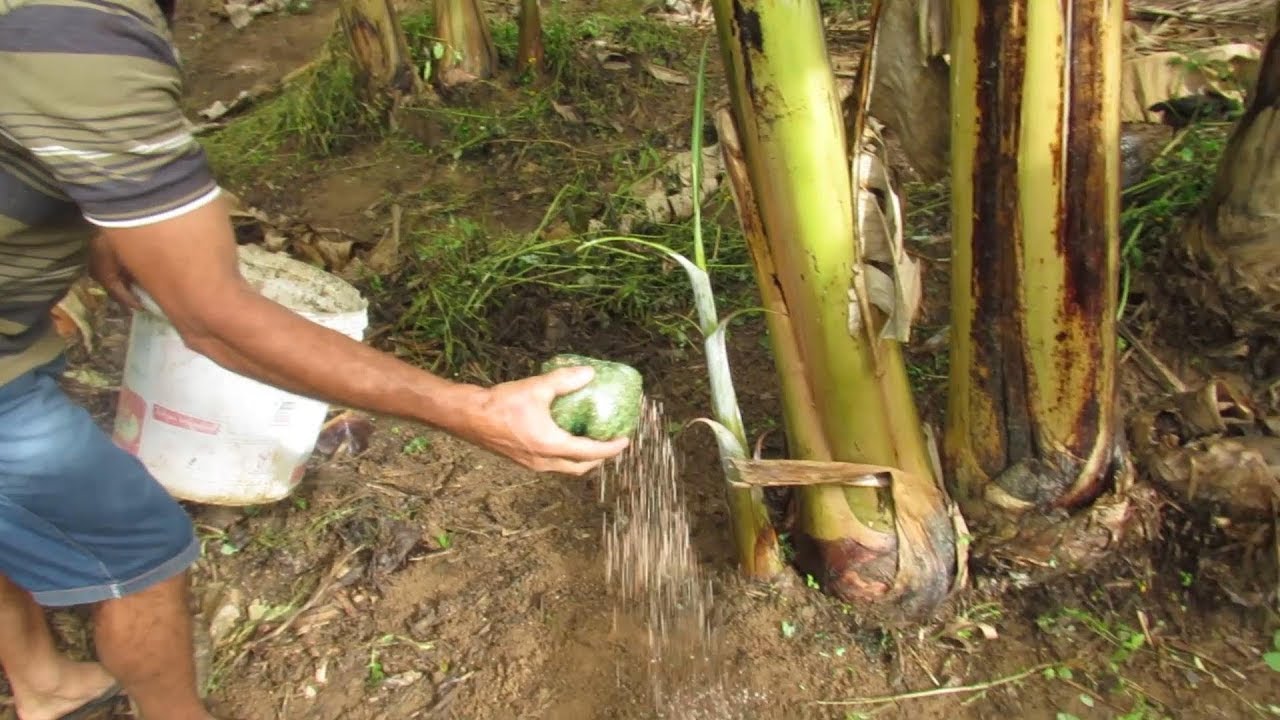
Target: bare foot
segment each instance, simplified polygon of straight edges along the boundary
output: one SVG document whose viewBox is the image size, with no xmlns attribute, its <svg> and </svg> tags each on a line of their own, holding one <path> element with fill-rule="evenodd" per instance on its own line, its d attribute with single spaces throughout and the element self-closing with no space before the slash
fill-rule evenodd
<svg viewBox="0 0 1280 720">
<path fill-rule="evenodd" d="M 116 682 L 99 663 L 66 661 L 54 677 L 49 678 L 49 682 L 40 687 L 14 688 L 14 704 L 19 720 L 55 720 L 98 698 Z"/>
</svg>

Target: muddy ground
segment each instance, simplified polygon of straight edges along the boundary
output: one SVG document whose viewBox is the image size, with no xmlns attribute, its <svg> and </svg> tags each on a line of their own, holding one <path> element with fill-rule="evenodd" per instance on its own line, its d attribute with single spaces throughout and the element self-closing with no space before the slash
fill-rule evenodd
<svg viewBox="0 0 1280 720">
<path fill-rule="evenodd" d="M 654 717 L 646 677 L 643 626 L 617 613 L 604 579 L 598 480 L 533 475 L 434 431 L 379 418 L 365 452 L 316 458 L 293 499 L 245 510 L 190 506 L 206 545 L 194 579 L 202 635 L 218 638 L 205 654 L 210 703 L 224 717 L 247 719 L 545 718 L 555 720 Z M 678 435 L 696 548 L 717 589 L 716 623 L 725 640 L 728 671 L 749 701 L 744 718 L 1248 718 L 1280 715 L 1280 675 L 1264 663 L 1276 617 L 1238 602 L 1195 575 L 1195 550 L 1177 549 L 1177 512 L 1150 544 L 1107 561 L 1091 574 L 1024 589 L 980 572 L 971 588 L 922 627 L 884 629 L 859 621 L 857 611 L 796 582 L 780 587 L 747 586 L 734 578 L 715 450 L 708 434 L 693 429 Z M 686 148 L 692 91 L 635 68 L 579 84 L 600 101 L 585 124 L 552 118 L 565 136 L 493 138 L 458 154 L 431 132 L 415 138 L 430 149 L 414 153 L 401 141 L 356 142 L 327 159 L 289 157 L 227 182 L 243 201 L 331 240 L 353 242 L 359 255 L 388 233 L 392 205 L 402 207 L 404 232 L 442 238 L 464 218 L 482 235 L 533 231 L 567 181 L 608 194 L 622 184 L 616 157 L 663 156 Z M 437 338 L 401 321 L 412 308 L 402 290 L 360 282 L 374 300 L 372 342 L 465 379 L 493 381 L 519 376 L 552 351 L 574 351 L 628 361 L 642 370 L 650 393 L 677 423 L 703 415 L 708 404 L 698 348 L 633 318 L 609 319 L 557 296 L 503 289 L 489 311 L 493 321 L 483 346 L 448 361 Z M 336 3 L 317 0 L 307 13 L 262 15 L 241 31 L 199 4 L 183 8 L 176 31 L 188 72 L 191 113 L 262 82 L 272 82 L 313 59 L 335 27 Z M 923 257 L 933 285 L 911 357 L 923 412 L 937 427 L 945 367 L 927 341 L 946 324 L 945 206 L 920 216 L 913 249 Z M 758 432 L 778 425 L 774 375 L 761 323 L 747 318 L 734 329 L 731 356 L 748 427 Z M 113 380 L 119 376 L 127 329 L 117 311 L 104 310 L 98 349 L 85 362 Z M 446 100 L 454 107 L 487 106 L 497 118 L 531 97 L 502 77 L 490 88 Z M 679 31 L 684 50 L 659 59 L 681 72 L 692 70 L 705 29 Z M 112 389 L 70 382 L 70 386 L 109 424 L 114 402 Z M 1126 355 L 1124 396 L 1131 405 L 1158 390 Z M 73 652 L 89 651 L 80 614 L 59 613 L 54 621 Z M 564 209 L 543 230 L 568 235 L 601 209 L 597 206 Z M 614 5 L 607 12 L 640 14 L 640 8 Z M 719 76 L 713 68 L 709 85 L 719 97 Z"/>
</svg>

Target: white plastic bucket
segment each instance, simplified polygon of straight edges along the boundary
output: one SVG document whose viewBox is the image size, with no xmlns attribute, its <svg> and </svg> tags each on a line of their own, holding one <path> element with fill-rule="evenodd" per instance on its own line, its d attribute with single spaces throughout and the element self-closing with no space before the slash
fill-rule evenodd
<svg viewBox="0 0 1280 720">
<path fill-rule="evenodd" d="M 201 503 L 238 506 L 275 502 L 288 496 L 301 480 L 328 410 L 328 404 L 281 390 L 226 370 L 205 357 L 190 350 L 151 299 L 139 293 L 148 310 L 134 312 L 113 435 L 114 442 L 137 457 L 175 498 Z M 241 273 L 264 296 L 317 323 L 361 341 L 367 325 L 367 302 L 353 286 L 313 266 L 252 246 L 240 246 Z"/>
</svg>

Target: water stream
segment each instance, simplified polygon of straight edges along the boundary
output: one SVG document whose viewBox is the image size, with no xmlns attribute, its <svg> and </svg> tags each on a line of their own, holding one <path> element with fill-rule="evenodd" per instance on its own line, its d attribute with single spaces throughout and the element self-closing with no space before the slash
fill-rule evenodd
<svg viewBox="0 0 1280 720">
<path fill-rule="evenodd" d="M 648 676 L 654 713 L 660 718 L 687 720 L 730 720 L 747 717 L 751 691 L 732 688 L 726 678 L 721 643 L 709 620 L 714 598 L 710 583 L 704 576 L 690 542 L 690 525 L 680 486 L 680 465 L 669 435 L 661 405 L 647 398 L 630 448 L 605 470 L 601 498 L 614 497 L 614 511 L 605 517 L 603 530 L 606 553 L 606 578 L 617 598 L 616 613 L 632 613 L 647 629 Z"/>
</svg>

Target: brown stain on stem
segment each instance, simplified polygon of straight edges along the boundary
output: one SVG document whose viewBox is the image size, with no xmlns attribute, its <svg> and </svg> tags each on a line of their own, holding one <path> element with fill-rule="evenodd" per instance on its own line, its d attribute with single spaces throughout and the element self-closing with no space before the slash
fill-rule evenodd
<svg viewBox="0 0 1280 720">
<path fill-rule="evenodd" d="M 1058 367 L 1062 385 L 1055 390 L 1059 398 L 1083 396 L 1072 422 L 1072 435 L 1061 439 L 1068 443 L 1066 450 L 1077 459 L 1090 456 L 1099 440 L 1098 434 L 1112 424 L 1103 415 L 1112 411 L 1113 399 L 1100 396 L 1107 384 L 1099 373 L 1104 371 L 1104 332 L 1113 331 L 1109 316 L 1114 302 L 1109 298 L 1110 244 L 1114 228 L 1109 227 L 1108 208 L 1111 199 L 1099 189 L 1120 187 L 1109 174 L 1118 168 L 1107 161 L 1107 130 L 1103 121 L 1107 99 L 1104 24 L 1108 22 L 1106 3 L 1073 1 L 1067 4 L 1072 13 L 1067 29 L 1071 50 L 1067 62 L 1067 98 L 1068 125 L 1060 136 L 1065 138 L 1065 185 L 1060 201 L 1056 251 L 1063 258 L 1065 279 L 1059 325 L 1075 327 L 1079 335 L 1074 343 L 1055 345 L 1053 361 Z M 1089 502 L 1102 492 L 1108 474 L 1100 472 L 1085 480 L 1071 473 L 1059 478 L 1056 507 L 1075 507 Z M 1074 366 L 1086 368 L 1083 379 L 1068 370 Z M 1083 342 L 1085 358 L 1079 357 Z"/>
<path fill-rule="evenodd" d="M 763 31 L 758 12 L 753 7 L 748 7 L 740 0 L 732 0 L 733 20 L 732 24 L 740 50 L 743 69 L 744 85 L 752 99 L 756 98 L 757 89 L 755 84 L 752 63 L 753 53 L 763 53 Z"/>
<path fill-rule="evenodd" d="M 1014 460 L 1033 453 L 1032 426 L 1028 403 L 1027 375 L 1022 354 L 1013 350 L 1024 345 L 1019 324 L 1008 320 L 1017 312 L 1018 249 L 1021 244 L 1020 208 L 1017 179 L 1026 37 L 1026 0 L 988 0 L 979 15 L 975 41 L 979 49 L 977 106 L 994 117 L 980 117 L 972 180 L 975 212 L 971 237 L 973 264 L 970 285 L 975 296 L 973 326 L 974 342 L 973 391 L 992 397 L 1003 432 L 1000 437 L 975 443 L 979 462 L 987 476 L 995 476 Z"/>
</svg>

